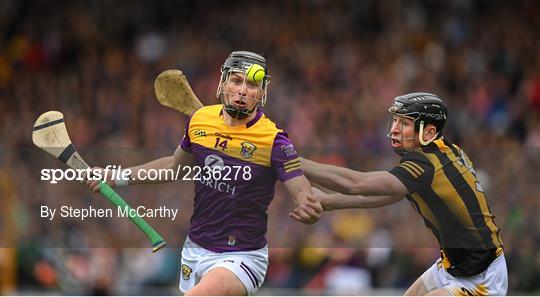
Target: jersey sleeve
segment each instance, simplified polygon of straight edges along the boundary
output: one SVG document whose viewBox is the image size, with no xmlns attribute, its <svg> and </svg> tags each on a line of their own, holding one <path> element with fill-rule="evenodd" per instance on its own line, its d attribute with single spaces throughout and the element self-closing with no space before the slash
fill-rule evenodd
<svg viewBox="0 0 540 297">
<path fill-rule="evenodd" d="M 189 117 L 186 123 L 186 128 L 185 126 L 184 134 L 181 141 L 180 145 L 182 150 L 186 151 L 186 152 L 190 153 L 192 152 L 191 145 L 191 141 L 189 135 L 189 129 L 190 125 L 191 117 Z"/>
<path fill-rule="evenodd" d="M 395 176 L 406 186 L 410 193 L 418 192 L 422 187 L 430 187 L 434 174 L 434 166 L 425 156 L 417 152 L 411 152 L 406 154 L 405 154 L 398 165 L 393 168 L 389 172 Z"/>
<path fill-rule="evenodd" d="M 274 139 L 271 156 L 271 165 L 277 174 L 280 181 L 284 182 L 292 178 L 303 175 L 303 173 L 301 169 L 300 160 L 296 151 L 288 136 L 285 132 L 279 132 Z"/>
</svg>

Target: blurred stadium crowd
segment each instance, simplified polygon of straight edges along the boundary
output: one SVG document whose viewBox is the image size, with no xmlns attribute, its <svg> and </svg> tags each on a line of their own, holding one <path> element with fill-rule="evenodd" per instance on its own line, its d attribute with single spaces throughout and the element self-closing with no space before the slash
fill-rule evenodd
<svg viewBox="0 0 540 297">
<path fill-rule="evenodd" d="M 303 156 L 360 170 L 390 169 L 398 159 L 389 148 L 386 133 L 386 109 L 395 96 L 414 91 L 430 91 L 445 98 L 449 106 L 449 122 L 444 135 L 464 148 L 473 160 L 502 233 L 509 269 L 510 293 L 540 293 L 540 192 L 538 173 L 540 163 L 540 6 L 537 1 L 447 1 L 208 1 L 5 1 L 0 4 L 0 88 L 1 252 L 1 292 L 61 292 L 71 294 L 176 294 L 179 261 L 178 250 L 190 217 L 192 190 L 189 184 L 138 187 L 121 190 L 132 204 L 164 205 L 180 208 L 181 218 L 168 224 L 152 221 L 171 243 L 171 248 L 152 256 L 146 248 L 125 248 L 120 238 L 143 237 L 127 222 L 59 220 L 48 222 L 39 217 L 40 204 L 108 205 L 77 183 L 47 184 L 39 180 L 39 170 L 45 166 L 62 166 L 32 146 L 30 129 L 39 113 L 56 108 L 64 113 L 72 140 L 88 161 L 100 167 L 111 163 L 130 165 L 173 152 L 181 138 L 186 118 L 159 105 L 153 98 L 153 79 L 164 69 L 179 68 L 186 73 L 195 92 L 207 104 L 214 103 L 220 65 L 232 50 L 250 50 L 266 55 L 272 77 L 266 113 L 285 129 Z M 373 288 L 405 289 L 439 256 L 435 240 L 405 201 L 382 209 L 329 212 L 315 226 L 302 226 L 286 217 L 292 206 L 279 186 L 269 212 L 270 265 L 264 288 L 292 288 L 303 294 L 369 294 Z"/>
</svg>

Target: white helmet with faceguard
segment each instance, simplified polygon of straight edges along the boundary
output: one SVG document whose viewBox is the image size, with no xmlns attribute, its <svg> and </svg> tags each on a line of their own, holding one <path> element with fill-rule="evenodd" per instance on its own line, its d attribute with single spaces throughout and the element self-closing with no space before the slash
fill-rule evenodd
<svg viewBox="0 0 540 297">
<path fill-rule="evenodd" d="M 232 117 L 238 119 L 243 119 L 248 117 L 260 107 L 265 105 L 267 96 L 267 86 L 270 81 L 270 76 L 269 76 L 265 58 L 260 55 L 246 51 L 233 51 L 225 61 L 221 68 L 221 77 L 217 91 L 217 96 L 221 101 L 224 107 L 224 110 Z M 245 107 L 235 106 L 232 101 L 232 97 L 236 95 L 226 91 L 225 85 L 229 83 L 233 73 L 244 73 L 244 77 L 242 83 L 244 87 L 247 84 L 256 84 L 259 88 L 259 92 L 255 99 L 253 98 L 242 95 L 242 97 L 248 100 L 254 100 L 257 102 L 252 107 L 250 103 Z M 248 81 L 245 75 L 250 66 L 254 64 L 259 64 L 264 70 L 265 74 L 261 82 L 256 82 Z"/>
<path fill-rule="evenodd" d="M 407 118 L 414 120 L 414 128 L 415 132 L 419 133 L 418 139 L 421 145 L 428 145 L 434 140 L 442 137 L 442 131 L 445 125 L 447 117 L 447 107 L 441 98 L 436 95 L 422 92 L 411 93 L 396 97 L 392 106 L 388 109 L 391 114 L 394 115 Z M 423 133 L 424 129 L 427 124 L 433 124 L 436 128 L 437 133 L 433 138 L 427 141 L 423 139 Z M 400 155 L 404 153 L 400 151 Z"/>
</svg>

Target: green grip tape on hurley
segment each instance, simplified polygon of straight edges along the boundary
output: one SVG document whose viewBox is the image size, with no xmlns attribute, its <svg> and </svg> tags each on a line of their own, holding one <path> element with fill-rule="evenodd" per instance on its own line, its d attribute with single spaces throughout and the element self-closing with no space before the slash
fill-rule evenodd
<svg viewBox="0 0 540 297">
<path fill-rule="evenodd" d="M 154 229 L 142 218 L 134 211 L 131 211 L 132 209 L 130 205 L 115 191 L 106 183 L 102 181 L 99 189 L 102 194 L 114 205 L 128 211 L 127 211 L 129 219 L 142 231 L 145 233 L 152 243 L 153 249 L 152 251 L 155 252 L 162 248 L 166 243 L 160 234 Z"/>
</svg>

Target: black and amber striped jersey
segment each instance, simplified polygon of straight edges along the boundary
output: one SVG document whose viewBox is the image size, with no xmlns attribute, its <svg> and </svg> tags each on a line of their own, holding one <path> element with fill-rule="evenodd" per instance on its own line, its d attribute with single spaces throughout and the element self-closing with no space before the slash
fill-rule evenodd
<svg viewBox="0 0 540 297">
<path fill-rule="evenodd" d="M 442 257 L 442 264 L 449 273 L 455 276 L 467 276 L 477 274 L 485 270 L 494 259 L 502 253 L 502 240 L 486 199 L 471 162 L 465 153 L 458 146 L 439 138 L 431 144 L 405 154 L 398 165 L 389 172 L 395 176 L 406 186 L 410 193 L 406 196 L 417 212 L 423 217 L 425 224 L 434 234 L 440 245 Z"/>
</svg>

